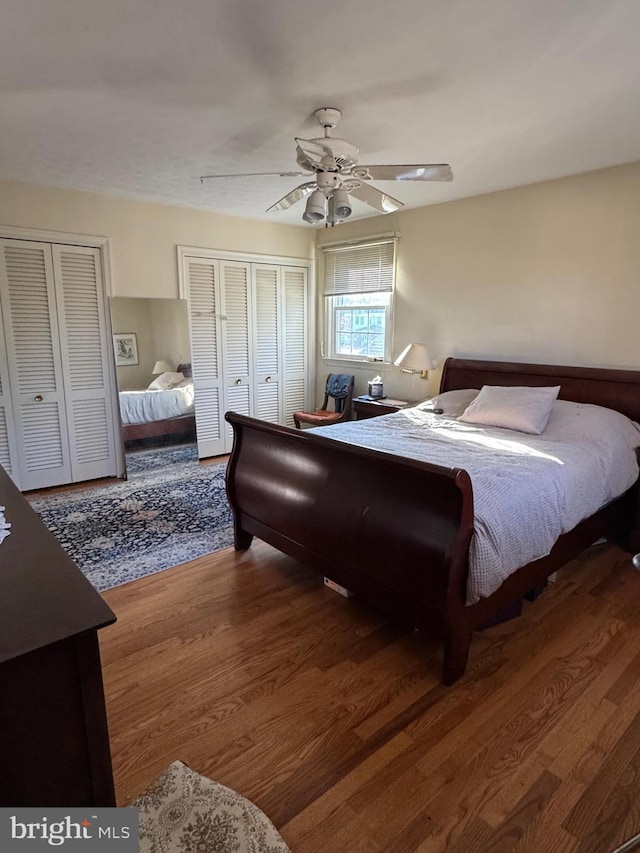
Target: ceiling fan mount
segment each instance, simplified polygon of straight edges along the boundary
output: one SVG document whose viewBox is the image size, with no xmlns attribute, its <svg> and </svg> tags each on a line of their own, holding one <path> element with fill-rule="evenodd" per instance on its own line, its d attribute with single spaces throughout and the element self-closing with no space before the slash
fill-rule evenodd
<svg viewBox="0 0 640 853">
<path fill-rule="evenodd" d="M 296 161 L 304 172 L 285 172 L 205 175 L 201 180 L 231 177 L 254 177 L 271 176 L 312 178 L 297 187 L 271 206 L 268 211 L 287 209 L 302 199 L 308 198 L 303 220 L 316 224 L 325 221 L 332 226 L 352 214 L 349 194 L 381 213 L 390 213 L 403 207 L 403 203 L 371 185 L 369 181 L 450 181 L 453 177 L 451 167 L 447 164 L 379 165 L 358 165 L 359 149 L 348 141 L 331 135 L 342 117 L 341 111 L 333 106 L 316 109 L 314 116 L 324 131 L 324 136 L 310 139 L 296 138 Z"/>
<path fill-rule="evenodd" d="M 314 115 L 320 125 L 325 128 L 334 129 L 337 125 L 342 117 L 342 113 L 340 109 L 330 107 L 326 107 L 315 110 Z"/>
<path fill-rule="evenodd" d="M 315 138 L 307 140 L 296 137 L 296 161 L 305 170 L 317 173 L 331 171 L 340 172 L 349 169 L 357 163 L 359 153 L 359 149 L 346 140 L 331 136 L 331 132 L 337 125 L 341 118 L 342 114 L 340 110 L 335 108 L 323 108 L 315 111 L 314 116 L 324 130 L 324 137 Z"/>
</svg>

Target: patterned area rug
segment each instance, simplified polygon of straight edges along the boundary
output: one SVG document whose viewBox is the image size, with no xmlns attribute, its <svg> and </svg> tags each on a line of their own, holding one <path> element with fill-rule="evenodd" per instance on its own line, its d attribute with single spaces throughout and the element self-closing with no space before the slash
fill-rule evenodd
<svg viewBox="0 0 640 853">
<path fill-rule="evenodd" d="M 96 589 L 105 590 L 226 547 L 233 543 L 232 516 L 226 497 L 224 478 L 226 463 L 199 465 L 194 444 L 127 453 L 128 480 L 67 492 L 33 498 L 30 503 Z"/>
<path fill-rule="evenodd" d="M 256 805 L 233 790 L 194 771 L 177 759 L 131 805 L 139 810 L 140 843 L 139 853 L 292 853 L 269 819 Z"/>
</svg>

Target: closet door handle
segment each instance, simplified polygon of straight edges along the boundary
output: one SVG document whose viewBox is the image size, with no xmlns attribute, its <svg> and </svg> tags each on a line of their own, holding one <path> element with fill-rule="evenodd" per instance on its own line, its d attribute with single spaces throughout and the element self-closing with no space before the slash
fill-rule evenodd
<svg viewBox="0 0 640 853">
<path fill-rule="evenodd" d="M 239 378 L 235 380 L 235 385 L 239 385 L 242 384 L 242 379 Z"/>
<path fill-rule="evenodd" d="M 36 402 L 40 402 L 43 401 L 43 396 L 39 394 L 40 395 L 36 395 L 34 399 Z"/>
<path fill-rule="evenodd" d="M 264 381 L 268 383 L 272 381 L 272 377 L 271 376 L 267 376 Z"/>
</svg>

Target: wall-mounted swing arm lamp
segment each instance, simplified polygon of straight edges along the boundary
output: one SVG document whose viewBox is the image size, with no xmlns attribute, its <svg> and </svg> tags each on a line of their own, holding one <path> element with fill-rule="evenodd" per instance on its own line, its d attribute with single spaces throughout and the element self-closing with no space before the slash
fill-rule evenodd
<svg viewBox="0 0 640 853">
<path fill-rule="evenodd" d="M 410 343 L 402 352 L 394 362 L 394 365 L 400 367 L 402 373 L 414 374 L 419 373 L 422 379 L 428 379 L 428 371 L 433 369 L 434 367 L 426 345 L 419 343 Z"/>
</svg>

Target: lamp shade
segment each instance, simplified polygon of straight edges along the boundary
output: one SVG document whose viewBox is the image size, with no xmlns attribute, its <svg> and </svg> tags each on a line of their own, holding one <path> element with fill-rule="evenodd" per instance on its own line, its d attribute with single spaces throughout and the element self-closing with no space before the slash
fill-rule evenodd
<svg viewBox="0 0 640 853">
<path fill-rule="evenodd" d="M 315 189 L 308 198 L 305 211 L 303 218 L 308 222 L 319 222 L 325 219 L 326 211 L 326 199 L 324 194 L 320 189 Z"/>
<path fill-rule="evenodd" d="M 333 205 L 334 213 L 337 218 L 342 219 L 349 217 L 352 212 L 352 210 L 347 191 L 339 187 L 333 194 Z"/>
<path fill-rule="evenodd" d="M 395 361 L 395 365 L 401 367 L 402 371 L 407 372 L 416 372 L 425 373 L 434 367 L 426 345 L 419 343 L 411 343 L 406 347 Z"/>
<path fill-rule="evenodd" d="M 153 375 L 160 374 L 167 372 L 172 372 L 172 368 L 165 360 L 160 360 L 155 363 L 152 372 Z"/>
</svg>

